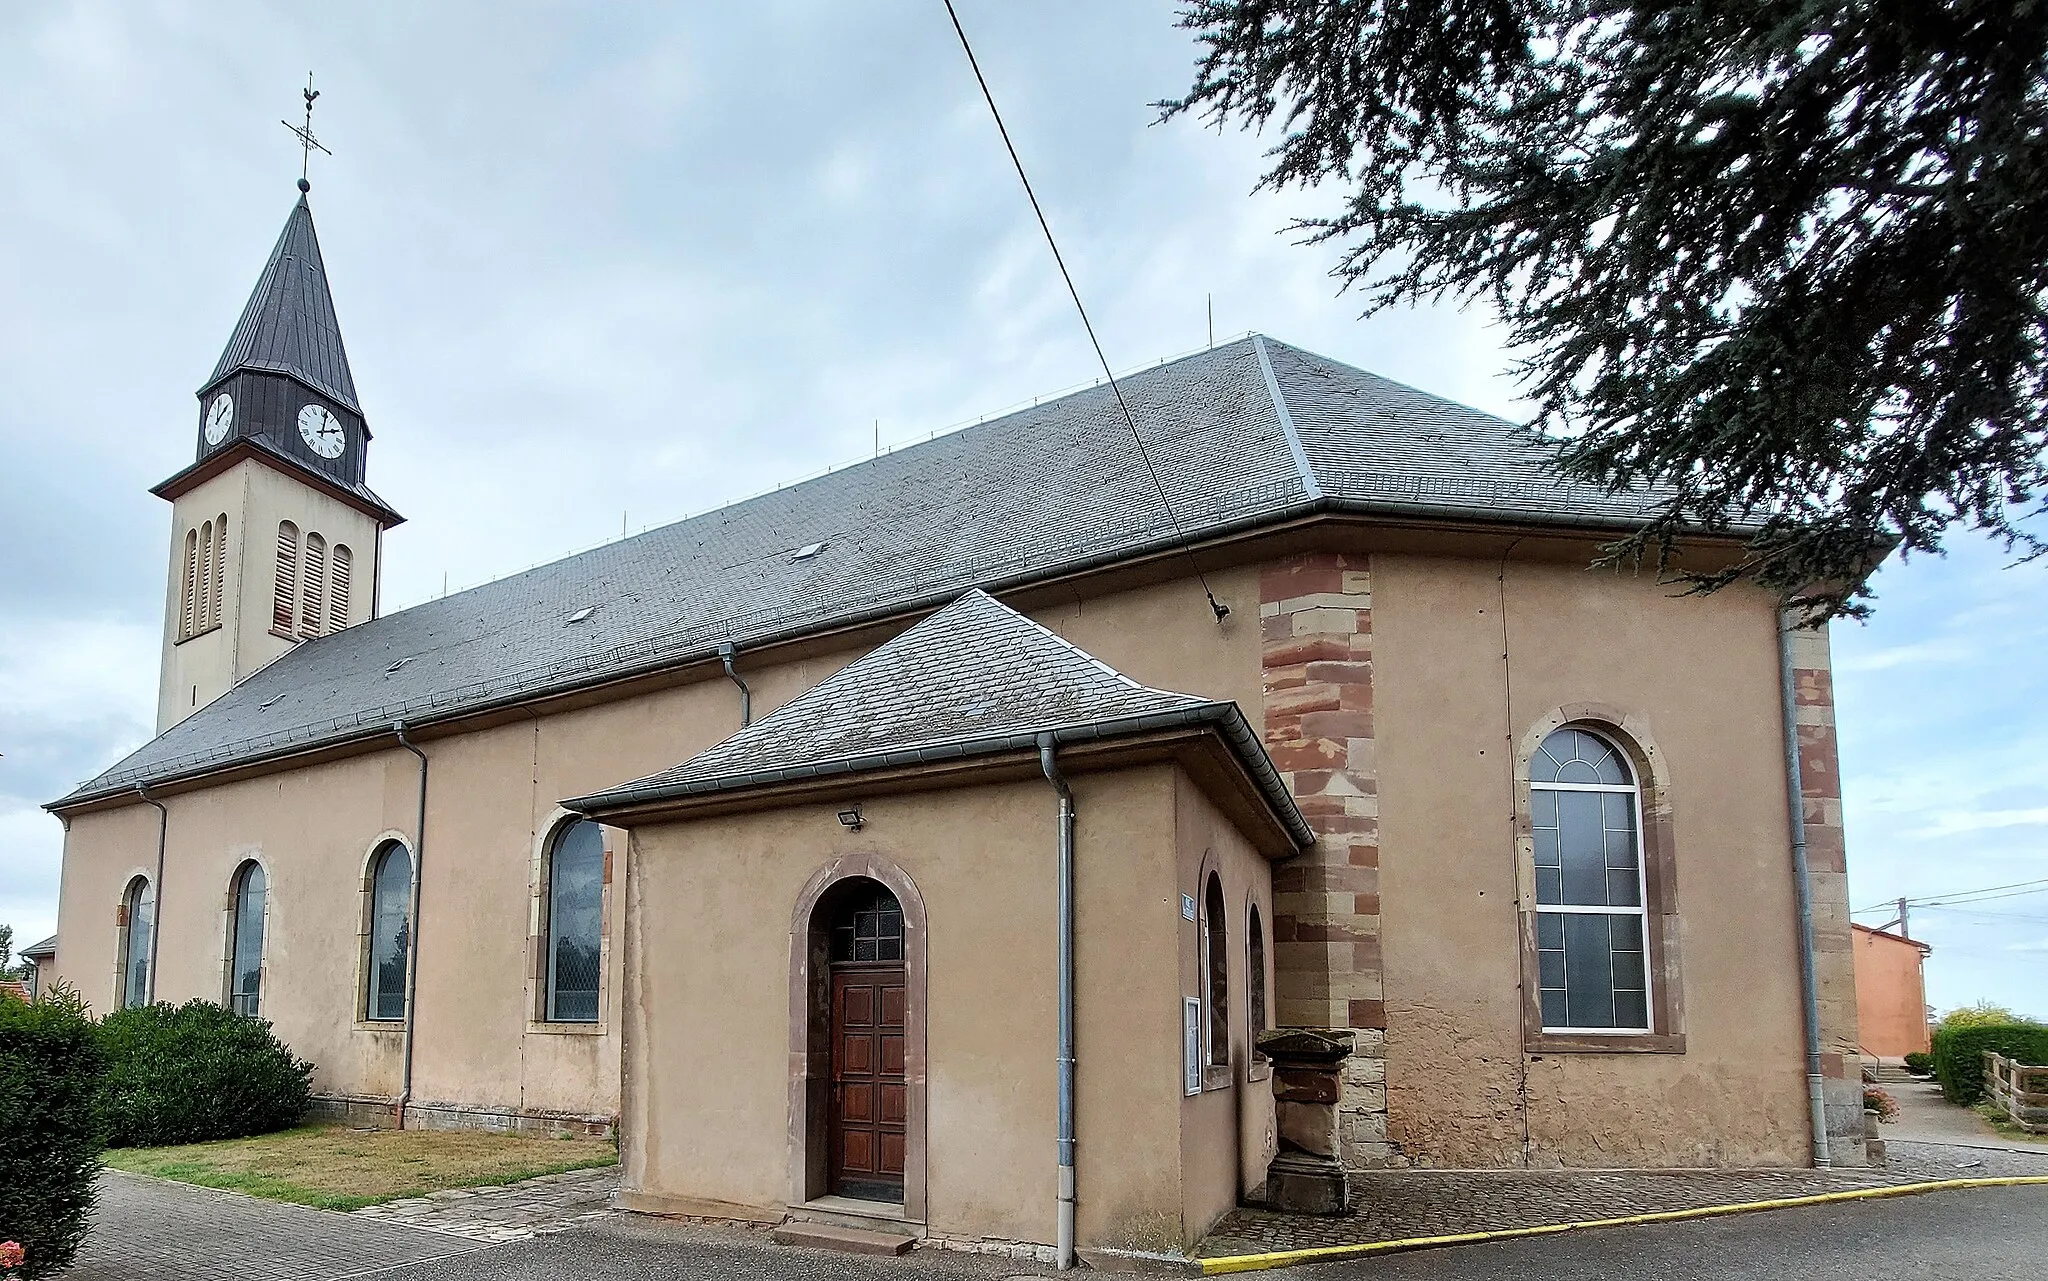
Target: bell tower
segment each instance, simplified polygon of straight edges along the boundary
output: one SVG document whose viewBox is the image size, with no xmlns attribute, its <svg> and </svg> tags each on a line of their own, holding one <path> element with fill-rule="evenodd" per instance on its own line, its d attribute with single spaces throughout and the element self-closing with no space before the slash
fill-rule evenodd
<svg viewBox="0 0 2048 1281">
<path fill-rule="evenodd" d="M 382 532 L 403 520 L 364 483 L 370 433 L 355 393 L 302 176 L 297 201 L 218 363 L 200 390 L 194 462 L 150 491 L 171 502 L 173 511 L 157 732 L 161 733 L 228 691 L 235 683 L 292 648 L 376 616 Z"/>
</svg>

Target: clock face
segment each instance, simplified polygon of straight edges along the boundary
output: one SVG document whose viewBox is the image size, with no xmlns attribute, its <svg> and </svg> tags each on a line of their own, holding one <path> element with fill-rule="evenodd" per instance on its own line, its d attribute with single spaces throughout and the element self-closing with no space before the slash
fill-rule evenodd
<svg viewBox="0 0 2048 1281">
<path fill-rule="evenodd" d="M 315 404 L 308 404 L 299 412 L 298 421 L 300 432 L 308 447 L 321 457 L 331 459 L 339 457 L 347 444 L 345 430 L 339 419 L 325 407 Z"/>
<path fill-rule="evenodd" d="M 233 422 L 234 404 L 231 396 L 224 392 L 214 399 L 208 409 L 205 421 L 204 435 L 207 445 L 218 445 L 226 436 Z"/>
</svg>

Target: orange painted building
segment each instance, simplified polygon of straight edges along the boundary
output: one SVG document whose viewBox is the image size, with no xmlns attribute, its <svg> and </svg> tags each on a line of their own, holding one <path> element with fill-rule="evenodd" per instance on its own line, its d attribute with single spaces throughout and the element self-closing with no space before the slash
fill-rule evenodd
<svg viewBox="0 0 2048 1281">
<path fill-rule="evenodd" d="M 1866 1055 L 1888 1058 L 1929 1051 L 1930 1045 L 1923 968 L 1931 946 L 1904 936 L 1858 924 L 1854 927 L 1855 955 L 1854 963 L 1861 1048 Z"/>
</svg>

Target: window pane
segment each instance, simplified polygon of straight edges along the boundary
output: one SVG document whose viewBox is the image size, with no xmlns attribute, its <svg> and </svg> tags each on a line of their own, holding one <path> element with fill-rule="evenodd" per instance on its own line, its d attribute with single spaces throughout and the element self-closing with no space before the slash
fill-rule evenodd
<svg viewBox="0 0 2048 1281">
<path fill-rule="evenodd" d="M 148 882 L 139 880 L 131 887 L 128 898 L 128 920 L 124 966 L 123 1005 L 129 1007 L 140 1006 L 148 1002 L 148 964 L 154 927 L 154 888 Z"/>
<path fill-rule="evenodd" d="M 1649 1024 L 1645 991 L 1618 991 L 1615 997 L 1616 1027 L 1647 1029 Z"/>
<path fill-rule="evenodd" d="M 402 1020 L 405 1016 L 405 995 L 410 934 L 409 911 L 413 861 L 405 848 L 394 844 L 382 855 L 373 882 L 370 991 L 367 1014 L 371 1020 Z"/>
<path fill-rule="evenodd" d="M 1609 942 L 1608 918 L 1602 915 L 1570 915 L 1565 918 L 1565 927 L 1569 1026 L 1580 1028 L 1606 1028 L 1614 1026 L 1612 959 Z"/>
<path fill-rule="evenodd" d="M 252 863 L 247 865 L 240 880 L 236 899 L 233 952 L 230 976 L 231 1007 L 237 1012 L 254 1017 L 259 1013 L 264 920 L 267 886 L 265 874 L 259 865 Z"/>
<path fill-rule="evenodd" d="M 548 871 L 547 1020 L 592 1023 L 598 1019 L 601 959 L 603 867 L 604 855 L 601 828 L 593 822 L 579 821 L 561 832 L 551 854 Z"/>
<path fill-rule="evenodd" d="M 1539 950 L 1539 987 L 1546 989 L 1561 989 L 1565 987 L 1565 958 L 1561 949 L 1553 950 Z"/>
<path fill-rule="evenodd" d="M 830 926 L 830 960 L 837 962 L 895 962 L 904 959 L 904 947 L 902 909 L 892 892 L 878 882 L 863 879 L 847 882 L 835 893 L 839 895 Z"/>
<path fill-rule="evenodd" d="M 1606 904 L 1605 868 L 1606 864 L 1604 833 L 1601 820 L 1601 794 L 1582 792 L 1557 793 L 1560 825 L 1559 837 L 1563 870 L 1564 904 L 1601 906 Z"/>
<path fill-rule="evenodd" d="M 1539 905 L 1559 905 L 1563 903 L 1563 878 L 1561 870 L 1553 868 L 1540 868 L 1536 868 L 1537 899 Z"/>
<path fill-rule="evenodd" d="M 1537 919 L 1539 948 L 1561 950 L 1564 945 L 1563 920 L 1562 916 L 1555 914 L 1541 914 Z"/>
<path fill-rule="evenodd" d="M 1628 786 L 1634 783 L 1632 771 L 1617 751 L 1597 735 L 1573 728 L 1564 728 L 1548 736 L 1530 763 L 1531 782 L 1560 782 Z"/>
<path fill-rule="evenodd" d="M 1628 990 L 1640 991 L 1644 989 L 1645 966 L 1643 953 L 1636 951 L 1617 951 L 1613 955 L 1613 969 L 1614 983 L 1617 991 Z"/>
<path fill-rule="evenodd" d="M 1561 1027 L 1567 1025 L 1566 993 L 1562 990 L 1551 990 L 1547 989 L 1540 992 L 1542 1024 L 1547 1027 Z"/>
<path fill-rule="evenodd" d="M 1638 884 L 1634 870 L 1610 870 L 1606 872 L 1607 888 L 1606 906 L 1638 906 Z"/>
<path fill-rule="evenodd" d="M 1531 798 L 1532 824 L 1536 829 L 1556 828 L 1556 792 L 1537 789 L 1532 791 Z"/>
<path fill-rule="evenodd" d="M 1533 833 L 1534 864 L 1538 867 L 1561 867 L 1560 834 L 1554 824 L 1550 827 L 1535 827 Z M 1550 797 L 1552 801 L 1551 808 L 1553 821 L 1555 817 L 1555 793 L 1536 792 L 1535 795 Z"/>
</svg>

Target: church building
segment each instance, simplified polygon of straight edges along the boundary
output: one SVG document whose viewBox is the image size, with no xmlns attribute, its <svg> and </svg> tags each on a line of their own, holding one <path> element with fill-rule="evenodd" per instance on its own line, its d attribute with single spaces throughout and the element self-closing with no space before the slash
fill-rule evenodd
<svg viewBox="0 0 2048 1281">
<path fill-rule="evenodd" d="M 75 986 L 97 1010 L 204 997 L 265 1018 L 314 1071 L 320 1112 L 360 1124 L 617 1135 L 625 1207 L 763 1221 L 827 1217 L 942 1242 L 1177 1250 L 1262 1189 L 1282 1139 L 1261 1031 L 1300 1027 L 1348 1033 L 1334 1137 L 1349 1168 L 1742 1167 L 1863 1163 L 1855 991 L 1826 630 L 1785 630 L 1778 601 L 1746 585 L 1689 597 L 1649 575 L 1587 568 L 1654 500 L 1565 479 L 1517 425 L 1257 334 L 1120 379 L 1089 389 L 398 613 L 379 608 L 385 534 L 402 519 L 369 485 L 371 427 L 350 372 L 304 185 L 197 408 L 193 462 L 154 489 L 172 508 L 157 738 L 48 807 L 66 824 L 59 936 L 40 973 Z M 1688 554 L 1707 567 L 1741 554 L 1738 538 L 1699 534 Z"/>
</svg>

